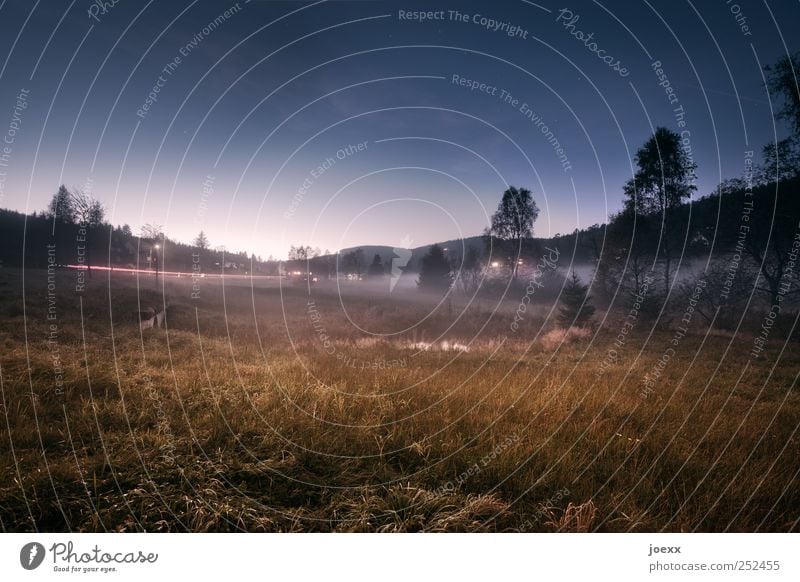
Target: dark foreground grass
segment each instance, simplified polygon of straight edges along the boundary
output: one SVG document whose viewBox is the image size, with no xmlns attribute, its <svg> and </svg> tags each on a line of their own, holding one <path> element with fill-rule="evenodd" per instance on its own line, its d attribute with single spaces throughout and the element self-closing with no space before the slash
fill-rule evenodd
<svg viewBox="0 0 800 582">
<path fill-rule="evenodd" d="M 2 272 L 0 351 L 2 414 L 0 418 L 0 524 L 5 531 L 517 531 L 797 531 L 800 511 L 798 437 L 800 406 L 795 381 L 799 363 L 796 345 L 785 345 L 776 332 L 763 359 L 749 360 L 752 336 L 693 333 L 683 339 L 650 395 L 644 399 L 642 378 L 670 345 L 671 331 L 657 331 L 646 341 L 652 325 L 642 320 L 603 375 L 597 375 L 619 329 L 612 321 L 594 337 L 545 329 L 542 311 L 511 333 L 508 309 L 491 317 L 491 304 L 472 309 L 455 322 L 460 308 L 443 305 L 412 331 L 394 333 L 424 318 L 432 304 L 372 295 L 344 297 L 319 289 L 312 292 L 313 307 L 304 288 L 260 288 L 202 280 L 200 300 L 191 299 L 188 281 L 169 280 L 158 290 L 151 280 L 96 274 L 82 299 L 72 292 L 73 273 L 58 273 L 55 320 L 49 320 L 44 273 L 27 272 L 24 311 L 20 273 Z M 138 330 L 137 309 L 161 303 L 164 290 L 169 301 L 168 330 Z M 63 371 L 63 387 L 55 385 L 54 356 Z"/>
</svg>

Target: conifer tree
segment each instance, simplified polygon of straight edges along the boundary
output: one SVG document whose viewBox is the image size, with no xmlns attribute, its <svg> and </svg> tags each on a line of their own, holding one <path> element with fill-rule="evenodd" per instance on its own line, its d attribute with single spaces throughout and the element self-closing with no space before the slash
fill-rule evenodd
<svg viewBox="0 0 800 582">
<path fill-rule="evenodd" d="M 421 260 L 418 284 L 420 290 L 432 291 L 445 290 L 451 286 L 453 281 L 452 271 L 448 260 L 445 255 L 443 249 L 437 244 L 433 244 L 426 255 Z"/>
<path fill-rule="evenodd" d="M 577 273 L 573 270 L 570 278 L 569 278 L 560 298 L 561 305 L 559 309 L 558 322 L 565 327 L 573 326 L 580 327 L 585 327 L 589 325 L 596 308 L 591 303 L 591 297 L 589 293 L 588 285 L 583 285 Z"/>
</svg>

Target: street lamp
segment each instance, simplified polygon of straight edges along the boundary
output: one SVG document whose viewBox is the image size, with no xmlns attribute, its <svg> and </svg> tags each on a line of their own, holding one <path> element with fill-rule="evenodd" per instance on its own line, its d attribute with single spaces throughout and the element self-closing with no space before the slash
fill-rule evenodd
<svg viewBox="0 0 800 582">
<path fill-rule="evenodd" d="M 156 282 L 158 279 L 158 272 L 159 268 L 158 263 L 158 252 L 160 248 L 160 244 L 154 244 L 152 247 L 151 245 L 149 261 L 151 268 L 155 269 Z M 155 257 L 153 252 L 155 249 Z"/>
</svg>

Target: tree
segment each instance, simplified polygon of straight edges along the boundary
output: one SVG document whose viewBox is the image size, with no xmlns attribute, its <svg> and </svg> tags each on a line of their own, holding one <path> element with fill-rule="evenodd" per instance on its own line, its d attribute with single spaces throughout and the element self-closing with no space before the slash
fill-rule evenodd
<svg viewBox="0 0 800 582">
<path fill-rule="evenodd" d="M 385 268 L 382 261 L 380 254 L 376 253 L 372 262 L 368 270 L 368 275 L 372 277 L 381 276 L 385 275 Z"/>
<path fill-rule="evenodd" d="M 676 208 L 696 190 L 695 180 L 697 167 L 686 150 L 682 147 L 680 135 L 666 128 L 659 127 L 638 151 L 635 157 L 638 168 L 633 178 L 627 182 L 624 188 L 626 208 L 632 209 L 637 215 L 642 216 L 662 213 Z"/>
<path fill-rule="evenodd" d="M 673 239 L 675 235 L 677 223 L 675 212 L 696 188 L 696 166 L 686 149 L 682 147 L 680 135 L 664 127 L 659 127 L 638 151 L 635 158 L 638 168 L 633 178 L 624 185 L 625 209 L 632 212 L 635 217 L 646 219 L 656 217 L 661 221 L 661 235 L 660 248 L 664 263 L 664 277 L 665 293 L 668 294 L 671 284 L 671 265 L 673 253 Z"/>
<path fill-rule="evenodd" d="M 533 232 L 533 224 L 538 217 L 539 211 L 530 191 L 524 188 L 510 187 L 505 191 L 496 211 L 491 217 L 491 225 L 487 232 L 490 237 L 494 237 L 500 240 L 506 257 L 512 267 L 512 277 L 516 276 L 518 262 L 524 240 L 530 238 Z"/>
<path fill-rule="evenodd" d="M 163 231 L 163 227 L 161 225 L 148 223 L 142 226 L 140 230 L 140 238 L 153 242 L 161 240 L 165 238 L 165 235 Z"/>
<path fill-rule="evenodd" d="M 800 88 L 798 84 L 798 71 L 800 71 L 800 51 L 790 56 L 786 56 L 779 60 L 775 64 L 764 67 L 767 77 L 767 83 L 770 91 L 781 98 L 784 103 L 778 113 L 778 117 L 788 122 L 796 136 L 800 134 Z"/>
<path fill-rule="evenodd" d="M 301 245 L 297 246 L 291 245 L 290 248 L 288 257 L 290 261 L 306 261 L 319 256 L 320 252 L 319 249 L 313 249 L 309 246 L 305 246 Z"/>
<path fill-rule="evenodd" d="M 194 246 L 202 251 L 206 250 L 210 247 L 210 243 L 205 233 L 201 230 L 193 242 Z"/>
<path fill-rule="evenodd" d="M 608 225 L 606 243 L 595 271 L 595 290 L 599 287 L 605 298 L 611 302 L 618 299 L 624 303 L 640 294 L 647 287 L 647 298 L 640 310 L 640 315 L 653 316 L 653 309 L 657 302 L 654 297 L 655 291 L 651 283 L 654 279 L 652 256 L 655 252 L 658 236 L 657 227 L 648 220 L 636 217 L 633 211 L 628 209 L 612 215 Z"/>
<path fill-rule="evenodd" d="M 784 57 L 773 64 L 764 67 L 767 79 L 767 87 L 781 104 L 776 117 L 787 122 L 792 133 L 789 137 L 766 145 L 763 149 L 763 164 L 758 168 L 757 181 L 761 184 L 780 182 L 800 176 L 800 88 L 797 75 L 800 68 L 800 52 Z"/>
<path fill-rule="evenodd" d="M 149 267 L 155 271 L 156 277 L 156 283 L 158 280 L 158 276 L 160 260 L 159 252 L 160 242 L 165 240 L 165 235 L 163 231 L 163 226 L 149 223 L 142 226 L 140 230 L 140 240 L 143 239 L 149 242 L 149 246 L 147 258 Z"/>
<path fill-rule="evenodd" d="M 475 293 L 480 285 L 480 279 L 482 272 L 479 253 L 473 246 L 469 246 L 458 271 L 455 275 L 455 280 L 458 284 L 464 293 L 469 295 Z"/>
<path fill-rule="evenodd" d="M 87 270 L 89 276 L 91 279 L 91 249 L 93 241 L 93 235 L 95 230 L 102 225 L 105 217 L 105 210 L 101 202 L 95 199 L 90 195 L 76 188 L 72 194 L 72 204 L 75 217 L 78 223 L 82 226 L 84 231 L 83 235 L 85 239 L 85 254 Z"/>
<path fill-rule="evenodd" d="M 800 140 L 790 137 L 777 142 L 765 145 L 762 150 L 762 165 L 757 169 L 756 180 L 759 184 L 766 184 L 786 181 L 800 176 Z"/>
<path fill-rule="evenodd" d="M 80 190 L 76 189 L 71 196 L 74 216 L 77 222 L 89 226 L 95 227 L 101 225 L 105 218 L 105 210 L 101 202 L 95 199 L 90 195 Z"/>
<path fill-rule="evenodd" d="M 747 305 L 756 286 L 756 278 L 758 271 L 743 262 L 732 269 L 730 256 L 721 255 L 720 257 L 710 260 L 707 268 L 701 276 L 703 280 L 688 277 L 683 280 L 680 286 L 679 296 L 684 304 L 695 306 L 695 312 L 709 325 L 713 324 L 715 328 L 733 330 L 740 324 L 741 316 L 748 311 Z M 698 285 L 702 285 L 702 292 L 697 293 Z"/>
<path fill-rule="evenodd" d="M 63 183 L 52 198 L 48 206 L 47 213 L 48 218 L 55 220 L 59 220 L 64 223 L 69 224 L 74 224 L 76 220 L 76 213 L 73 196 Z"/>
<path fill-rule="evenodd" d="M 419 278 L 417 283 L 420 290 L 429 291 L 439 291 L 449 289 L 453 282 L 453 278 L 450 265 L 443 250 L 438 244 L 434 244 L 430 248 L 428 252 L 421 260 Z"/>
<path fill-rule="evenodd" d="M 795 267 L 796 253 L 795 246 L 795 235 L 800 214 L 800 199 L 796 194 L 800 185 L 800 178 L 778 183 L 777 188 L 769 185 L 762 186 L 754 192 L 754 205 L 748 222 L 749 228 L 742 250 L 752 261 L 759 271 L 758 290 L 769 294 L 770 301 L 779 301 L 783 295 L 794 295 L 800 292 L 800 270 Z M 742 193 L 740 200 L 749 198 L 746 194 Z M 739 208 L 744 207 L 741 201 Z"/>
<path fill-rule="evenodd" d="M 341 262 L 342 269 L 346 275 L 353 275 L 357 277 L 361 275 L 363 269 L 364 259 L 363 249 L 359 248 L 342 255 Z"/>
<path fill-rule="evenodd" d="M 582 285 L 578 274 L 573 270 L 571 276 L 567 281 L 560 298 L 561 305 L 559 309 L 558 321 L 562 326 L 567 327 L 573 326 L 582 327 L 588 326 L 595 311 L 594 306 L 590 303 L 591 297 L 589 293 L 588 285 Z"/>
</svg>

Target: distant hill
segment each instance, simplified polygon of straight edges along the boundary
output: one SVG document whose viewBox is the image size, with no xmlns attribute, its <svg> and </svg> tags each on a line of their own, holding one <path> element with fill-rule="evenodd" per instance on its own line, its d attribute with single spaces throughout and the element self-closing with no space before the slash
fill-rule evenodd
<svg viewBox="0 0 800 582">
<path fill-rule="evenodd" d="M 394 251 L 399 247 L 394 247 L 379 245 L 363 245 L 365 246 L 349 247 L 341 250 L 339 254 L 343 255 L 360 249 L 363 251 L 365 260 L 368 264 L 372 262 L 375 254 L 380 254 L 383 264 L 390 264 L 392 259 L 398 256 Z M 470 246 L 475 248 L 478 252 L 482 253 L 484 248 L 484 244 L 482 236 L 475 236 L 467 238 L 450 240 L 438 243 L 441 247 L 446 248 L 456 256 L 460 256 Z M 409 249 L 402 250 L 412 250 L 412 255 L 405 270 L 416 271 L 419 261 L 429 250 L 433 244 L 420 246 Z"/>
<path fill-rule="evenodd" d="M 560 251 L 570 257 L 574 257 L 574 262 L 578 264 L 586 264 L 594 261 L 594 257 L 589 240 L 597 236 L 602 236 L 603 226 L 595 225 L 583 230 L 578 230 L 570 234 L 547 238 L 534 237 L 528 241 L 530 248 L 558 247 Z M 405 270 L 412 271 L 418 270 L 419 260 L 428 253 L 433 244 L 437 244 L 443 248 L 448 249 L 448 253 L 454 257 L 460 257 L 467 252 L 471 246 L 481 255 L 485 254 L 486 246 L 483 234 L 462 239 L 453 239 L 412 248 L 412 256 Z M 367 264 L 371 263 L 375 254 L 379 254 L 384 265 L 390 263 L 392 258 L 396 257 L 395 247 L 376 245 L 365 245 L 342 249 L 339 254 L 343 255 L 361 249 Z"/>
</svg>

